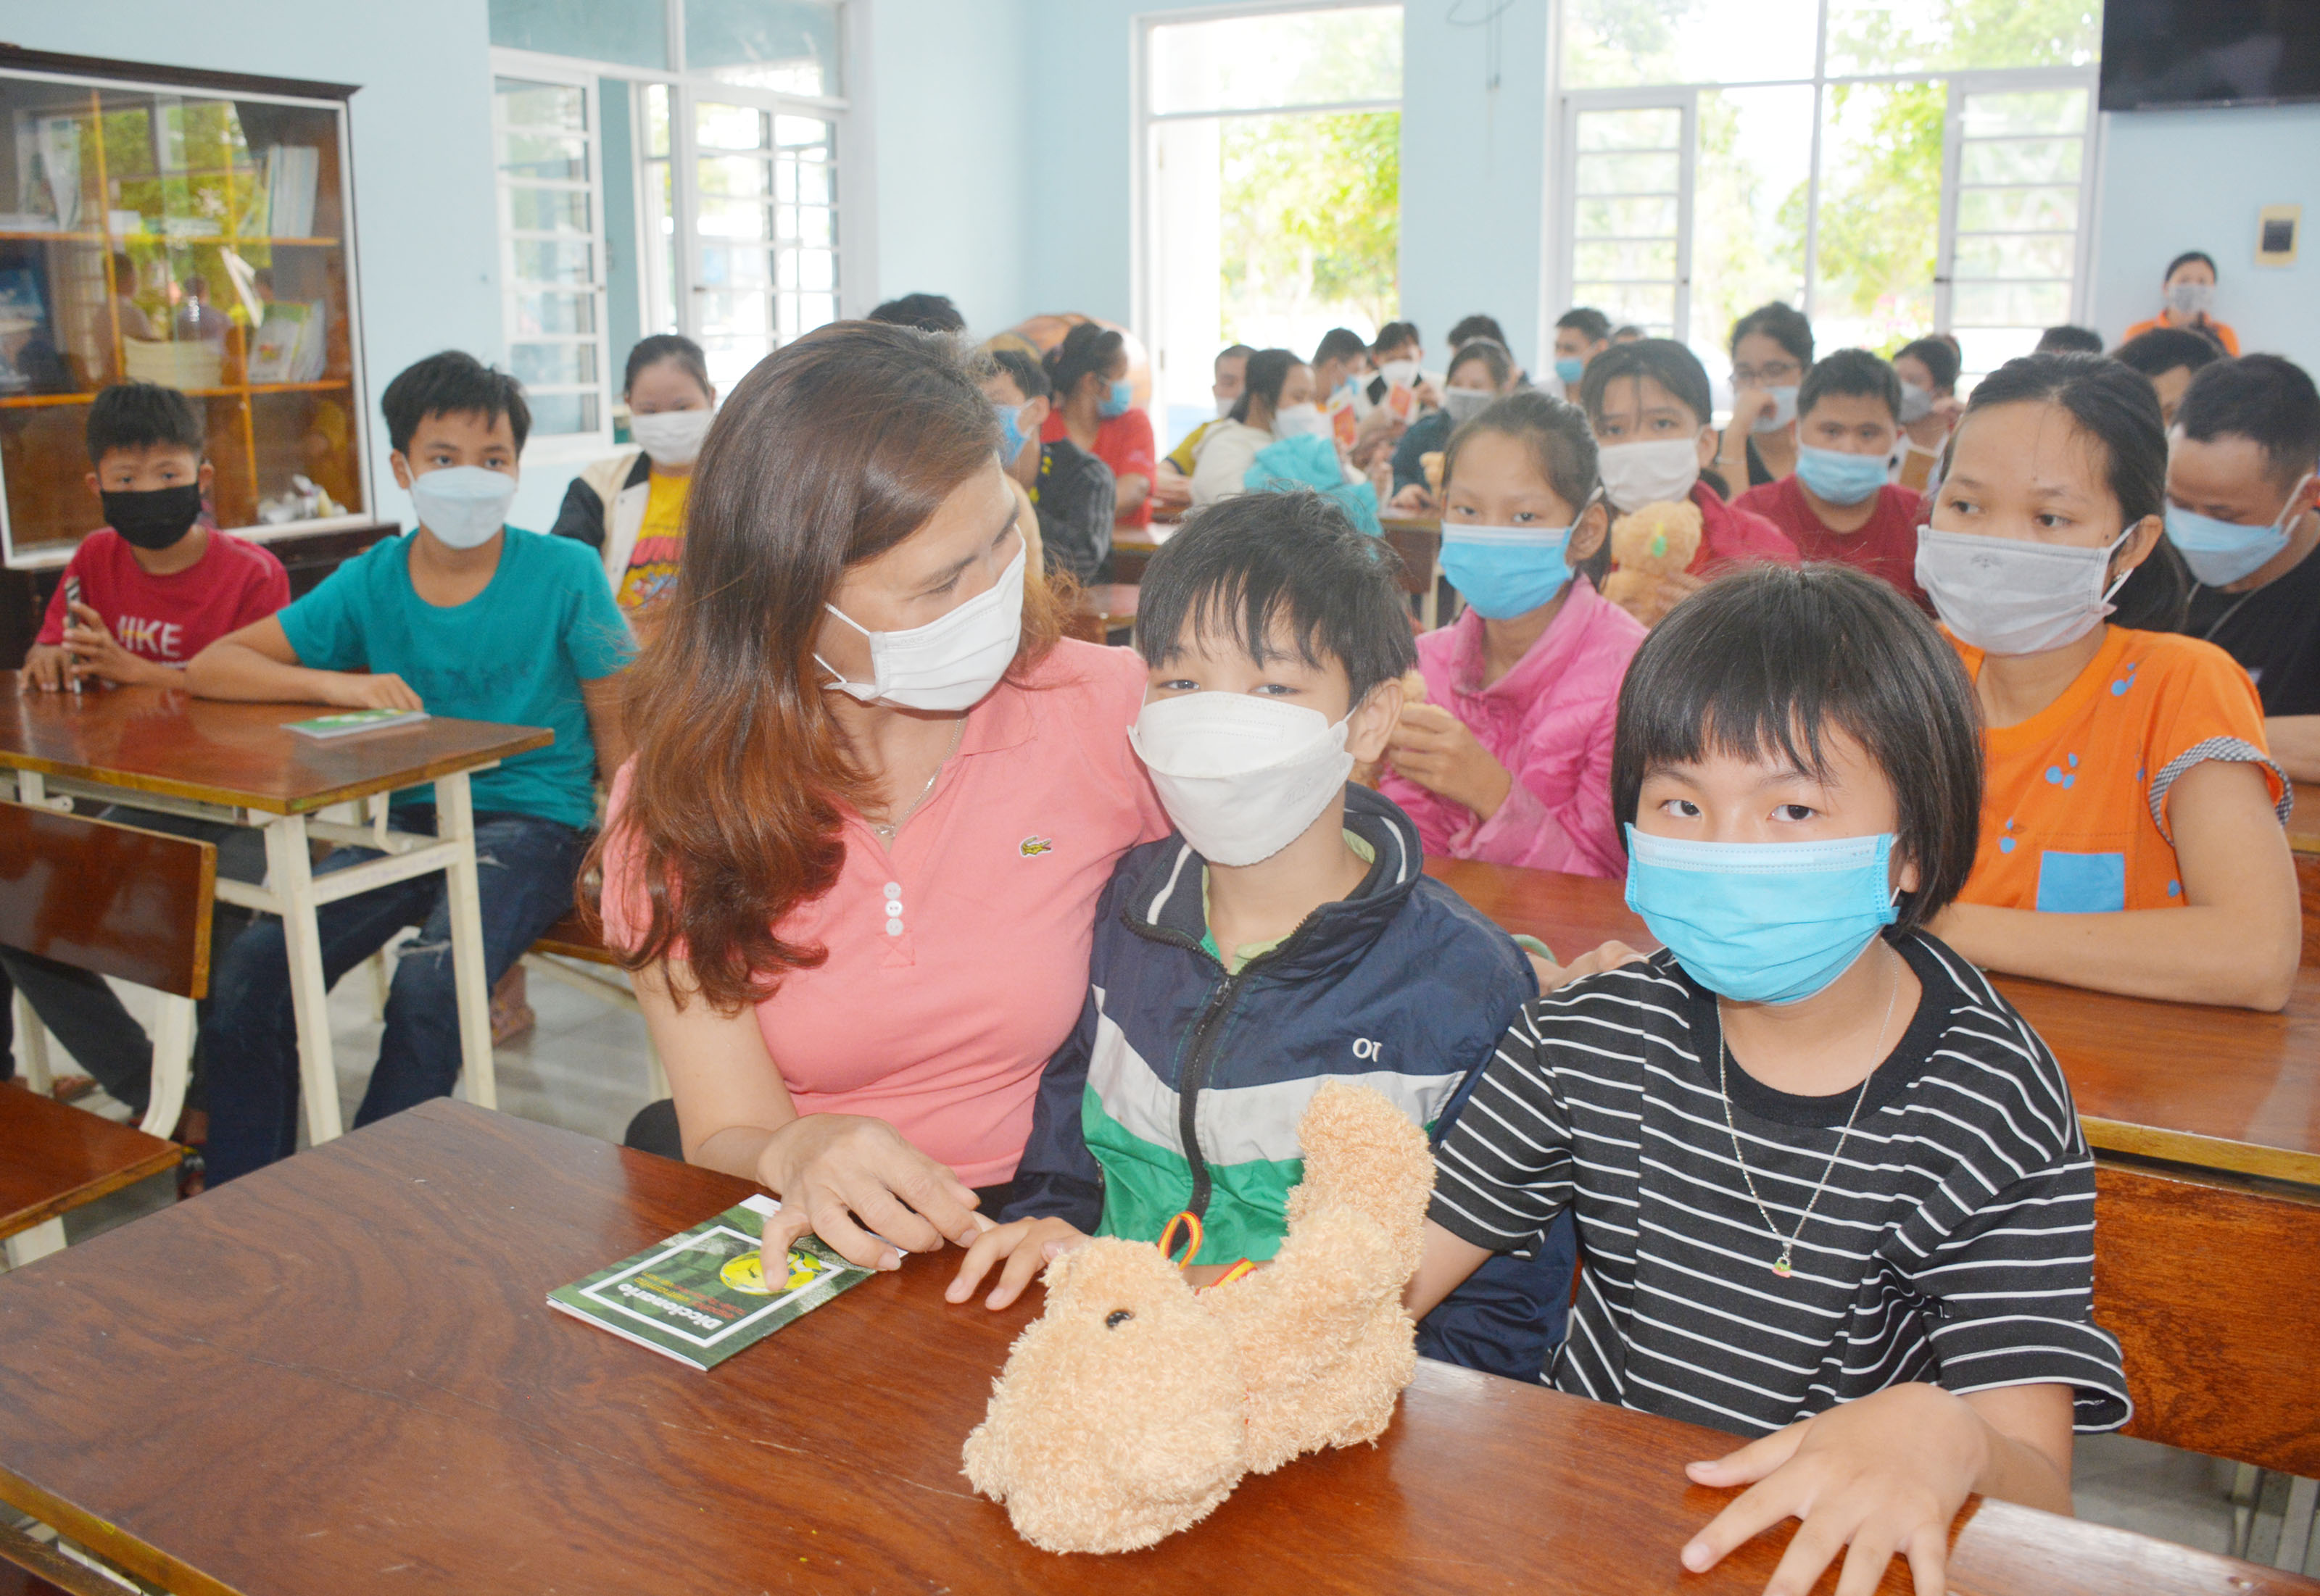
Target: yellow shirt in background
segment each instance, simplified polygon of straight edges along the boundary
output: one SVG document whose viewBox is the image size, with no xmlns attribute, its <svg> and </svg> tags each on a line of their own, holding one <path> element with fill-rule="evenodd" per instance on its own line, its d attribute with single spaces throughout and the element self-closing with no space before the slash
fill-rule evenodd
<svg viewBox="0 0 2320 1596">
<path fill-rule="evenodd" d="M 616 592 L 616 602 L 624 612 L 639 609 L 663 597 L 673 589 L 683 551 L 684 509 L 689 491 L 690 473 L 667 476 L 655 472 L 649 479 L 649 495 L 628 566 Z"/>
</svg>

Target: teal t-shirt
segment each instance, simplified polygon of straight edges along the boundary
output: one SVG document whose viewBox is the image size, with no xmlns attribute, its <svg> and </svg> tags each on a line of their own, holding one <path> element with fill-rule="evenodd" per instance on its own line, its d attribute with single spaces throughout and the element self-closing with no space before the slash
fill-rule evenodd
<svg viewBox="0 0 2320 1596">
<path fill-rule="evenodd" d="M 594 750 L 580 685 L 620 672 L 634 650 L 629 627 L 614 604 L 595 550 L 575 540 L 546 536 L 506 527 L 497 569 L 483 591 L 466 604 L 440 609 L 423 601 L 413 589 L 407 564 L 413 533 L 386 540 L 343 564 L 311 592 L 278 613 L 278 619 L 300 663 L 310 668 L 399 674 L 431 715 L 552 729 L 553 744 L 514 756 L 471 780 L 475 809 L 521 813 L 584 828 L 594 823 Z M 432 801 L 432 784 L 395 793 L 395 805 Z"/>
</svg>

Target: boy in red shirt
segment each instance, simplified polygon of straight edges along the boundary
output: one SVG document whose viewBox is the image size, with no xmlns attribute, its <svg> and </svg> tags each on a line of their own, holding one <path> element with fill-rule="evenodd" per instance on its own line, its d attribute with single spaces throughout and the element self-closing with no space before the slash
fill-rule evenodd
<svg viewBox="0 0 2320 1596">
<path fill-rule="evenodd" d="M 202 511 L 213 478 L 201 417 L 185 393 L 148 382 L 108 386 L 94 399 L 87 423 L 86 445 L 94 468 L 86 480 L 110 523 L 85 538 L 68 562 L 24 669 L 28 679 L 44 690 L 57 690 L 77 680 L 183 688 L 183 665 L 209 643 L 278 610 L 290 600 L 286 572 L 272 552 L 213 528 Z"/>
<path fill-rule="evenodd" d="M 1764 516 L 1788 535 L 1805 560 L 1844 563 L 1883 579 L 1930 613 L 1930 606 L 1914 574 L 1922 496 L 1889 482 L 1887 463 L 1899 434 L 1900 385 L 1892 365 L 1863 349 L 1840 349 L 1814 364 L 1803 378 L 1798 399 L 1798 463 L 1793 474 L 1741 493 L 1733 505 Z"/>
</svg>

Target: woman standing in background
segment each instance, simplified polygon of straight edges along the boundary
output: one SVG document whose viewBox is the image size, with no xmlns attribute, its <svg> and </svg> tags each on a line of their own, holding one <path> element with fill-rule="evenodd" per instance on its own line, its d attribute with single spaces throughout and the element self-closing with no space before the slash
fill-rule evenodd
<svg viewBox="0 0 2320 1596">
<path fill-rule="evenodd" d="M 2219 274 L 2211 257 L 2198 249 L 2177 256 L 2162 276 L 2163 308 L 2159 315 L 2128 328 L 2122 343 L 2159 327 L 2168 327 L 2199 332 L 2214 339 L 2234 358 L 2241 353 L 2235 331 L 2229 324 L 2212 320 L 2209 314 Z"/>
</svg>

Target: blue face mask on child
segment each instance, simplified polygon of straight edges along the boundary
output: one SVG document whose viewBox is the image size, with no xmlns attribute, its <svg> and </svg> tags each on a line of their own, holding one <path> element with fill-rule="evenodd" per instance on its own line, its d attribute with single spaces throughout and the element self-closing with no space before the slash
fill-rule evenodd
<svg viewBox="0 0 2320 1596">
<path fill-rule="evenodd" d="M 1575 357 L 1557 357 L 1554 362 L 1554 369 L 1557 376 L 1568 389 L 1573 388 L 1581 381 L 1585 366 L 1584 359 Z"/>
<path fill-rule="evenodd" d="M 2308 473 L 2297 484 L 2280 515 L 2268 525 L 2253 526 L 2226 521 L 2169 504 L 2164 510 L 2164 529 L 2197 580 L 2207 586 L 2225 586 L 2254 573 L 2287 547 L 2290 538 L 2288 512 L 2312 476 Z"/>
<path fill-rule="evenodd" d="M 1098 414 L 1104 419 L 1113 419 L 1124 414 L 1132 405 L 1132 387 L 1128 378 L 1122 377 L 1112 382 L 1107 394 L 1098 404 Z"/>
<path fill-rule="evenodd" d="M 1887 461 L 1882 455 L 1864 455 L 1810 446 L 1799 446 L 1795 474 L 1803 486 L 1823 500 L 1840 506 L 1857 505 L 1875 494 L 1887 482 Z"/>
<path fill-rule="evenodd" d="M 1002 429 L 1002 439 L 1000 448 L 1000 459 L 1003 467 L 1011 467 L 1029 440 L 1020 427 L 1020 404 L 994 404 L 993 408 Z"/>
<path fill-rule="evenodd" d="M 1530 612 L 1549 601 L 1568 582 L 1571 574 L 1565 555 L 1572 527 L 1490 527 L 1445 520 L 1438 559 L 1444 574 L 1473 609 L 1488 620 L 1502 620 Z"/>
<path fill-rule="evenodd" d="M 1883 927 L 1899 916 L 1889 875 L 1892 834 L 1792 843 L 1727 843 L 1666 838 L 1642 833 L 1630 824 L 1627 901 L 1698 983 L 1730 1000 L 1788 1005 L 1817 995 L 1849 969 Z"/>
</svg>

